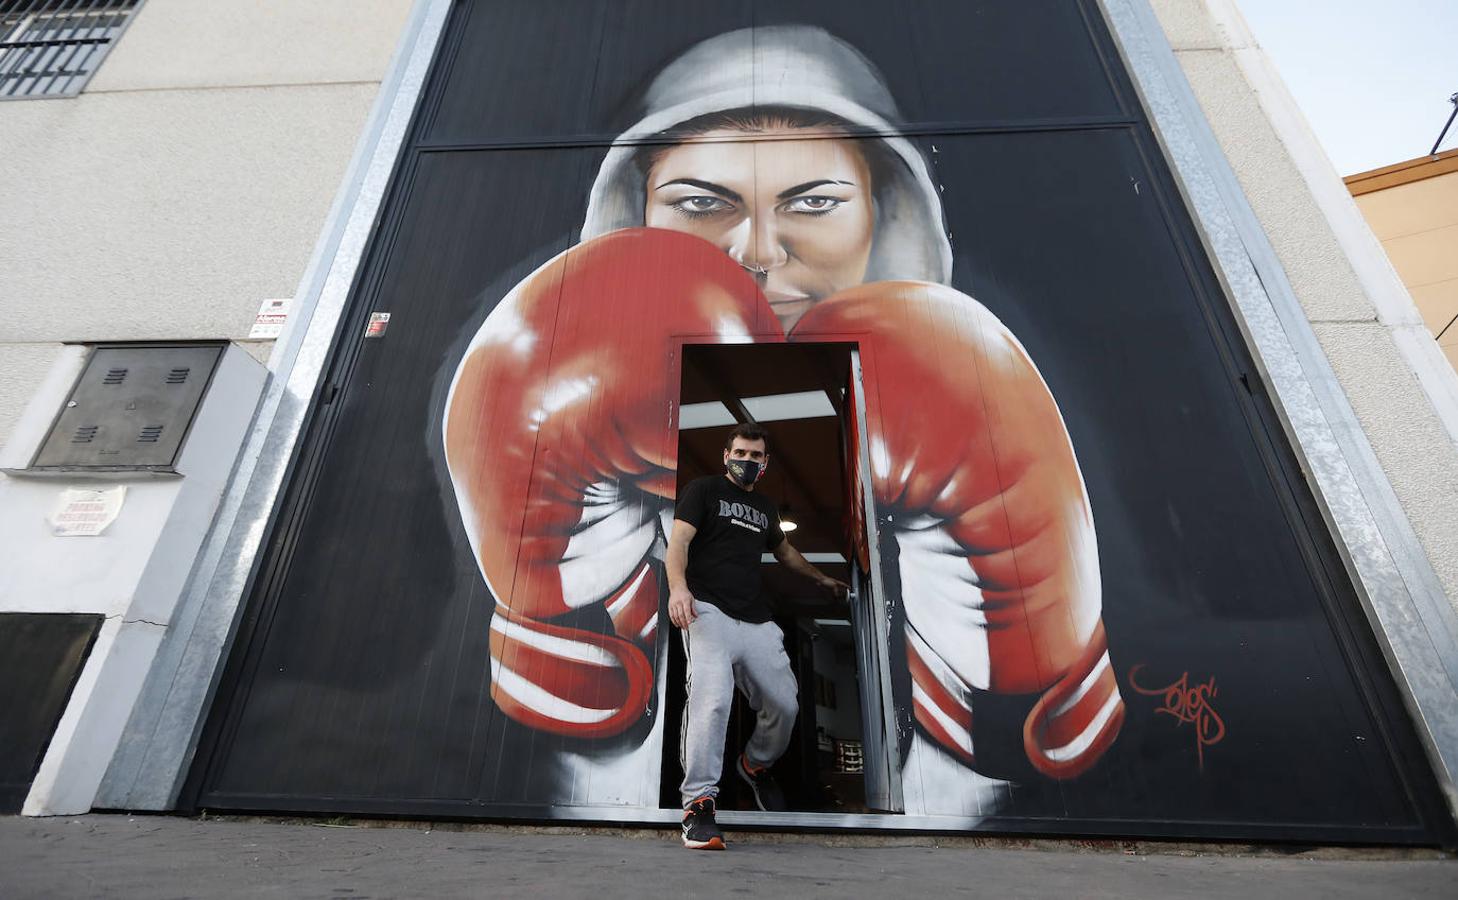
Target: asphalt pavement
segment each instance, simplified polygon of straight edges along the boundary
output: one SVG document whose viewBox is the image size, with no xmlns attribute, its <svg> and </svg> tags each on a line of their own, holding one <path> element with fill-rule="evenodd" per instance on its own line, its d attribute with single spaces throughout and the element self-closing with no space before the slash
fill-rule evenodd
<svg viewBox="0 0 1458 900">
<path fill-rule="evenodd" d="M 605 829 L 474 829 L 425 823 L 349 824 L 305 820 L 273 821 L 92 814 L 80 817 L 0 818 L 0 898 L 78 898 L 286 897 L 290 898 L 489 897 L 693 898 L 718 896 L 935 898 L 949 895 L 1000 898 L 1359 898 L 1458 898 L 1458 861 L 1434 851 L 1234 849 L 1100 843 L 963 841 L 902 836 L 888 845 L 876 839 L 818 835 L 732 834 L 730 851 L 720 853 L 683 851 L 673 831 Z"/>
</svg>

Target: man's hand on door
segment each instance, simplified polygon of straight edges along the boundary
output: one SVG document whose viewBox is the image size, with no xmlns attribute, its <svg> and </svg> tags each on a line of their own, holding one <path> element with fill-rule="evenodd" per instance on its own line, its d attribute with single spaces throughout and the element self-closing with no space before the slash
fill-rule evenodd
<svg viewBox="0 0 1458 900">
<path fill-rule="evenodd" d="M 850 591 L 850 586 L 846 583 L 832 577 L 821 574 L 817 582 L 821 588 L 829 593 L 837 599 L 844 600 L 848 598 Z"/>
</svg>

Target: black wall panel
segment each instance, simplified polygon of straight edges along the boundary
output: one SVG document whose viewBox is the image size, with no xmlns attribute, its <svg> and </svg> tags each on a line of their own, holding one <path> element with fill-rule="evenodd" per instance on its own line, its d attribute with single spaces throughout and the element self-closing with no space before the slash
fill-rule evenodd
<svg viewBox="0 0 1458 900">
<path fill-rule="evenodd" d="M 493 704 L 489 636 L 495 602 L 473 557 L 441 443 L 447 390 L 468 343 L 503 296 L 545 261 L 578 243 L 589 191 L 614 139 L 638 120 L 638 95 L 661 68 L 700 40 L 737 28 L 813 23 L 857 48 L 881 74 L 939 199 L 953 263 L 949 286 L 986 306 L 1025 347 L 1058 404 L 1082 474 L 1097 533 L 1103 620 L 1125 719 L 1117 740 L 1090 769 L 1063 781 L 1036 775 L 1019 752 L 988 743 L 976 771 L 1011 784 L 996 804 L 961 810 L 985 830 L 1423 842 L 1447 828 L 1420 751 L 1337 557 L 1245 353 L 1224 300 L 1092 3 L 1039 2 L 619 2 L 459 3 L 353 303 L 193 776 L 198 803 L 221 808 L 552 817 L 556 805 L 599 805 L 605 781 L 636 778 L 613 761 L 642 762 L 657 710 L 625 733 L 593 741 L 526 727 Z M 1019 725 L 1035 697 L 975 693 L 978 722 Z M 556 623 L 610 634 L 606 612 L 590 606 Z M 905 754 L 913 743 L 908 678 L 895 672 Z M 392 313 L 385 336 L 361 337 L 369 311 Z M 900 575 L 890 571 L 887 584 L 899 609 Z"/>
<path fill-rule="evenodd" d="M 228 761 L 213 786 L 219 793 L 434 798 L 489 798 L 506 803 L 532 796 L 534 778 L 554 778 L 549 758 L 532 750 L 536 736 L 500 718 L 486 695 L 488 627 L 493 602 L 464 544 L 440 458 L 440 413 L 450 372 L 444 361 L 456 359 L 484 314 L 482 273 L 508 286 L 569 242 L 562 224 L 577 214 L 588 153 L 568 150 L 553 152 L 439 153 L 423 156 L 371 309 L 390 311 L 393 318 L 384 338 L 365 341 L 353 334 L 359 354 L 331 425 L 330 443 L 351 451 L 331 454 L 321 469 L 276 589 L 283 598 L 260 625 L 270 636 L 252 665 L 243 714 L 230 731 Z"/>
<path fill-rule="evenodd" d="M 74 614 L 0 613 L 0 710 L 5 711 L 0 717 L 0 813 L 19 813 L 59 720 L 64 710 L 103 619 L 98 615 Z"/>
<path fill-rule="evenodd" d="M 1059 0 L 1032 0 L 1020 3 L 925 0 L 889 5 L 810 0 L 771 3 L 736 0 L 689 4 L 672 0 L 564 0 L 547 8 L 532 0 L 501 0 L 473 7 L 459 19 L 461 45 L 440 88 L 439 108 L 424 135 L 427 143 L 501 144 L 611 141 L 638 121 L 640 92 L 663 66 L 698 41 L 741 28 L 811 23 L 852 44 L 875 63 L 902 112 L 902 130 L 992 127 L 1035 120 L 1127 116 L 1110 80 L 1080 4 Z"/>
</svg>

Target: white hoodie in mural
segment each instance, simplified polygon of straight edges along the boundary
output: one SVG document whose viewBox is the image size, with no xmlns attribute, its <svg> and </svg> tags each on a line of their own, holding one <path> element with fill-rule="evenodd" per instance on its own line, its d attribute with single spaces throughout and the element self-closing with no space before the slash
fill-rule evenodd
<svg viewBox="0 0 1458 900">
<path fill-rule="evenodd" d="M 875 236 L 865 281 L 910 280 L 949 284 L 952 266 L 951 250 L 945 233 L 940 202 L 923 157 L 895 128 L 901 116 L 875 68 L 858 51 L 820 28 L 796 25 L 737 30 L 703 41 L 673 61 L 653 81 L 643 97 L 641 118 L 617 140 L 603 162 L 593 186 L 581 235 L 583 242 L 621 228 L 644 225 L 645 181 L 633 158 L 639 143 L 671 137 L 675 127 L 707 114 L 770 107 L 784 107 L 826 113 L 846 123 L 853 134 L 864 134 L 882 142 L 896 164 L 885 167 L 874 186 Z"/>
</svg>

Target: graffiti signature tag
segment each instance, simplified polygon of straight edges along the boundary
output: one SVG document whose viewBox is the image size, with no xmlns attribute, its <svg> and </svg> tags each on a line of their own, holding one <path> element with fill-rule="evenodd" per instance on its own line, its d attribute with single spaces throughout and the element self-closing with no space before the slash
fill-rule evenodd
<svg viewBox="0 0 1458 900">
<path fill-rule="evenodd" d="M 1190 686 L 1188 672 L 1182 673 L 1177 680 L 1166 686 L 1152 689 L 1141 687 L 1134 678 L 1144 664 L 1138 664 L 1129 671 L 1128 680 L 1131 688 L 1139 694 L 1162 697 L 1164 705 L 1154 712 L 1175 716 L 1179 726 L 1190 722 L 1194 727 L 1199 767 L 1203 772 L 1203 751 L 1205 747 L 1218 743 L 1224 738 L 1226 731 L 1223 721 L 1210 702 L 1218 693 L 1213 675 L 1207 682 Z"/>
</svg>

